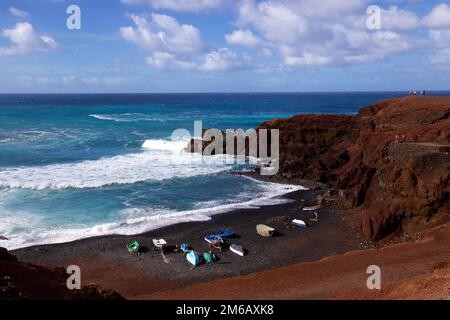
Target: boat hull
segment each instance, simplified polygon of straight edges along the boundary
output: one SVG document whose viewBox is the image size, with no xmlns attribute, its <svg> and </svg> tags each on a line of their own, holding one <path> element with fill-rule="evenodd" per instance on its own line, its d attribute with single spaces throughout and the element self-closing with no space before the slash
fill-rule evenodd
<svg viewBox="0 0 450 320">
<path fill-rule="evenodd" d="M 245 256 L 245 249 L 241 246 L 235 245 L 231 245 L 230 247 L 230 251 L 236 254 L 236 255 L 243 256 L 241 257 Z"/>
</svg>

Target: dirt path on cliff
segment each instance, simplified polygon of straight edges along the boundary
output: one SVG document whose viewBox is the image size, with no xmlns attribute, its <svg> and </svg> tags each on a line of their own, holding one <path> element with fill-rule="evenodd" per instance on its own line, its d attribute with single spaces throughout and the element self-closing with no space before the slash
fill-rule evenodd
<svg viewBox="0 0 450 320">
<path fill-rule="evenodd" d="M 283 268 L 255 273 L 250 275 L 225 279 L 194 285 L 187 288 L 131 297 L 135 299 L 289 299 L 442 299 L 450 296 L 450 223 L 431 232 L 422 240 L 414 242 L 395 244 L 384 248 L 360 251 L 354 251 L 338 256 L 329 257 L 316 262 L 302 263 Z M 381 268 L 382 282 L 382 291 L 367 290 L 366 283 L 368 277 L 366 270 L 369 265 L 377 265 Z"/>
</svg>

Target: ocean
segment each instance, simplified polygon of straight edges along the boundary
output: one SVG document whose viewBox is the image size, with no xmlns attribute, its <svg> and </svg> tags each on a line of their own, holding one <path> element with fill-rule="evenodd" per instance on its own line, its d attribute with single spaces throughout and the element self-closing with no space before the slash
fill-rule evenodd
<svg viewBox="0 0 450 320">
<path fill-rule="evenodd" d="M 193 132 L 194 121 L 203 121 L 203 128 L 232 129 L 250 129 L 269 119 L 309 113 L 338 114 L 356 114 L 358 109 L 381 99 L 401 96 L 406 93 L 383 93 L 203 94 L 123 94 L 71 95 L 0 95 L 0 235 L 9 237 L 11 241 L 0 241 L 0 246 L 13 249 L 39 244 L 62 243 L 95 236 L 114 234 L 132 235 L 180 222 L 209 220 L 211 216 L 240 208 L 250 208 L 287 201 L 280 196 L 301 187 L 260 182 L 244 176 L 232 174 L 237 170 L 248 170 L 251 165 L 237 165 L 224 161 L 225 156 L 215 156 L 203 161 L 192 161 L 194 156 L 183 151 L 187 141 L 170 141 L 173 130 L 183 128 Z"/>
</svg>

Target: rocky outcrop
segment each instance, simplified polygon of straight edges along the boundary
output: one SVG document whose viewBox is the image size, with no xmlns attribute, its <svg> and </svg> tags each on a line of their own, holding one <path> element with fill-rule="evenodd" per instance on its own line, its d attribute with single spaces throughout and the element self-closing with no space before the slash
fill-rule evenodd
<svg viewBox="0 0 450 320">
<path fill-rule="evenodd" d="M 276 119 L 263 123 L 258 129 L 280 129 L 280 165 L 279 176 L 292 180 L 297 179 L 306 179 L 324 183 L 331 183 L 336 180 L 335 174 L 334 170 L 341 167 L 351 161 L 350 155 L 348 150 L 358 136 L 358 127 L 354 117 L 350 116 L 328 115 L 301 115 L 286 119 Z"/>
<path fill-rule="evenodd" d="M 80 290 L 69 290 L 66 285 L 67 278 L 68 276 L 63 268 L 51 269 L 41 267 L 30 264 L 20 262 L 4 248 L 0 248 L 0 300 L 119 300 L 123 299 L 121 295 L 116 292 L 108 290 L 103 290 L 94 285 L 84 287 Z"/>
<path fill-rule="evenodd" d="M 280 162 L 277 178 L 294 182 L 307 181 L 327 185 L 334 196 L 339 199 L 338 205 L 348 209 L 356 209 L 361 215 L 361 228 L 365 237 L 371 240 L 377 240 L 397 231 L 414 232 L 448 220 L 450 215 L 449 199 L 450 189 L 449 183 L 450 173 L 450 98 L 428 97 L 414 97 L 385 100 L 362 109 L 356 116 L 340 115 L 300 115 L 285 119 L 274 119 L 261 124 L 258 129 L 280 129 Z M 203 151 L 211 142 L 192 140 L 188 149 L 194 153 L 194 146 Z"/>
<path fill-rule="evenodd" d="M 300 178 L 323 182 L 329 186 L 334 194 L 341 196 L 340 205 L 349 208 L 356 208 L 361 214 L 361 225 L 363 233 L 368 239 L 375 240 L 380 239 L 396 231 L 413 232 L 448 220 L 450 213 L 450 156 L 448 152 L 450 147 L 450 98 L 416 97 L 386 100 L 362 109 L 357 116 L 300 115 L 289 119 L 277 119 L 263 123 L 260 128 L 271 129 L 280 128 L 280 176 L 291 179 Z M 395 135 L 405 135 L 406 143 L 394 144 Z"/>
</svg>

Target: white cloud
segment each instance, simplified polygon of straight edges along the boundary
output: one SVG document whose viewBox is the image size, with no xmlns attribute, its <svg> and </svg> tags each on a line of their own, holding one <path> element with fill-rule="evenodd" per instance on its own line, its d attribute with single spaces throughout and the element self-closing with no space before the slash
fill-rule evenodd
<svg viewBox="0 0 450 320">
<path fill-rule="evenodd" d="M 22 75 L 17 78 L 19 83 L 23 86 L 33 87 L 37 86 L 52 85 L 62 85 L 68 87 L 78 84 L 86 85 L 91 86 L 104 86 L 111 87 L 120 85 L 128 81 L 128 78 L 123 76 L 107 75 L 101 75 L 85 76 L 79 77 L 72 74 L 68 74 L 58 75 L 53 74 L 48 76 L 34 75 Z"/>
<path fill-rule="evenodd" d="M 238 56 L 227 48 L 223 48 L 211 51 L 205 56 L 203 64 L 199 66 L 199 70 L 206 71 L 219 71 L 232 69 L 240 67 L 242 64 L 239 59 Z"/>
<path fill-rule="evenodd" d="M 17 23 L 16 26 L 10 29 L 3 29 L 0 35 L 9 39 L 12 44 L 10 47 L 0 47 L 0 56 L 8 56 L 25 55 L 30 53 L 34 51 L 48 51 L 55 50 L 58 46 L 57 42 L 52 38 L 48 36 L 44 36 L 37 33 L 34 29 L 32 25 L 28 23 Z"/>
<path fill-rule="evenodd" d="M 154 52 L 153 55 L 147 58 L 147 63 L 152 66 L 158 69 L 164 69 L 183 70 L 187 70 L 196 68 L 196 63 L 188 61 L 184 61 L 179 59 L 173 54 L 165 52 Z"/>
<path fill-rule="evenodd" d="M 135 25 L 134 27 L 121 27 L 120 32 L 124 39 L 137 45 L 151 55 L 146 58 L 147 64 L 157 69 L 182 70 L 190 70 L 194 69 L 204 71 L 214 71 L 232 69 L 240 65 L 240 63 L 237 55 L 227 48 L 207 50 L 207 46 L 203 43 L 200 31 L 192 25 L 180 24 L 175 18 L 165 15 L 152 13 L 151 20 L 143 16 L 135 15 L 130 15 Z"/>
<path fill-rule="evenodd" d="M 9 12 L 14 16 L 25 19 L 30 17 L 30 14 L 27 12 L 19 9 L 15 7 L 11 6 L 10 8 L 9 6 Z"/>
<path fill-rule="evenodd" d="M 21 85 L 28 86 L 39 86 L 57 83 L 57 81 L 55 78 L 46 76 L 28 76 L 24 75 L 26 76 L 19 76 L 18 80 Z"/>
<path fill-rule="evenodd" d="M 150 20 L 142 16 L 134 15 L 130 15 L 136 27 L 121 27 L 120 32 L 124 39 L 137 45 L 151 54 L 146 60 L 147 64 L 158 69 L 190 69 L 195 67 L 195 63 L 189 61 L 191 55 L 197 55 L 203 52 L 204 47 L 199 30 L 191 25 L 180 24 L 172 17 L 166 15 L 152 14 Z"/>
<path fill-rule="evenodd" d="M 258 53 L 259 56 L 264 57 L 272 57 L 272 52 L 271 50 L 267 48 L 262 48 L 264 49 L 261 49 Z"/>
<path fill-rule="evenodd" d="M 224 5 L 225 1 L 223 0 L 121 0 L 122 3 L 127 5 L 138 4 L 147 4 L 151 6 L 156 9 L 167 9 L 176 11 L 199 12 L 218 8 Z"/>
<path fill-rule="evenodd" d="M 435 7 L 423 20 L 414 12 L 395 5 L 381 10 L 382 30 L 368 30 L 366 25 L 367 15 L 366 10 L 371 1 L 367 0 L 350 0 L 346 1 L 324 0 L 233 0 L 237 7 L 236 30 L 224 36 L 227 44 L 257 49 L 255 55 L 281 61 L 284 68 L 366 63 L 384 59 L 388 56 L 407 52 L 419 47 L 426 47 L 430 43 L 435 45 L 428 47 L 441 50 L 450 46 L 437 43 L 441 41 L 447 43 L 448 35 L 445 27 L 449 21 L 450 9 L 448 5 L 442 4 Z M 253 65 L 253 58 L 247 54 L 238 55 L 227 48 L 212 48 L 204 43 L 199 30 L 194 26 L 180 23 L 172 17 L 160 14 L 152 14 L 148 16 L 131 15 L 135 26 L 121 28 L 122 37 L 149 52 L 146 62 L 154 68 L 165 69 L 213 71 L 235 69 Z M 219 0 L 121 0 L 127 4 L 149 4 L 154 7 L 181 11 L 200 11 L 219 7 L 226 2 Z M 429 30 L 428 40 L 414 31 L 432 27 L 436 30 Z"/>
<path fill-rule="evenodd" d="M 287 56 L 285 59 L 285 64 L 288 66 L 302 66 L 307 65 L 305 66 L 316 65 L 322 65 L 329 64 L 332 60 L 328 57 L 315 55 L 315 54 L 305 52 L 301 57 L 291 56 Z"/>
<path fill-rule="evenodd" d="M 73 83 L 76 79 L 77 78 L 73 75 L 66 75 L 62 76 L 61 82 L 65 85 L 67 86 L 73 84 Z"/>
<path fill-rule="evenodd" d="M 92 76 L 90 77 L 84 77 L 79 79 L 79 82 L 86 85 L 91 86 L 115 86 L 120 85 L 126 82 L 127 78 L 119 76 Z M 75 81 L 77 79 L 71 79 L 71 81 Z"/>
<path fill-rule="evenodd" d="M 444 70 L 450 70 L 450 6 L 443 3 L 434 7 L 428 15 L 423 18 L 422 22 L 424 26 L 431 28 L 428 34 L 430 43 L 435 50 L 436 51 L 429 55 L 429 61 L 436 68 Z"/>
<path fill-rule="evenodd" d="M 439 68 L 446 69 L 450 69 L 450 48 L 446 48 L 437 52 L 431 56 L 430 57 L 430 62 L 434 65 Z"/>
<path fill-rule="evenodd" d="M 443 47 L 450 46 L 450 29 L 447 29 L 443 30 L 430 30 L 429 35 L 430 40 L 434 43 L 435 46 L 439 47 Z"/>
<path fill-rule="evenodd" d="M 446 4 L 442 3 L 433 8 L 432 10 L 422 21 L 425 26 L 438 29 L 441 28 L 449 28 L 450 26 L 450 7 Z"/>
<path fill-rule="evenodd" d="M 366 24 L 367 16 L 366 11 L 369 1 L 363 0 L 336 1 L 332 0 L 306 0 L 300 1 L 292 0 L 266 1 L 242 0 L 238 8 L 239 16 L 237 22 L 241 29 L 250 30 L 254 36 L 262 38 L 261 42 L 277 51 L 285 66 L 319 66 L 332 64 L 353 63 L 361 63 L 378 59 L 382 59 L 386 56 L 411 50 L 414 46 L 415 41 L 405 34 L 420 27 L 420 19 L 413 13 L 394 6 L 382 11 L 382 22 L 383 30 L 371 31 L 367 29 Z"/>
<path fill-rule="evenodd" d="M 238 23 L 242 25 L 250 25 L 262 32 L 265 37 L 270 41 L 281 42 L 287 44 L 291 44 L 298 43 L 307 33 L 309 29 L 309 26 L 306 19 L 292 11 L 285 3 L 281 2 L 264 1 L 257 3 L 252 0 L 246 0 L 241 3 L 239 9 L 239 19 Z"/>
<path fill-rule="evenodd" d="M 381 10 L 381 17 L 382 29 L 391 31 L 402 30 L 411 30 L 415 29 L 419 27 L 419 18 L 412 12 L 400 9 L 396 6 L 392 6 L 387 10 Z"/>
<path fill-rule="evenodd" d="M 231 45 L 239 45 L 247 47 L 255 47 L 259 46 L 262 42 L 260 38 L 256 37 L 250 30 L 237 30 L 230 34 L 226 34 L 225 37 L 227 43 Z"/>
<path fill-rule="evenodd" d="M 192 25 L 180 24 L 172 17 L 166 15 L 156 14 L 151 14 L 151 21 L 142 16 L 136 15 L 130 15 L 136 27 L 123 27 L 119 30 L 123 38 L 133 43 L 150 52 L 158 51 L 163 52 L 168 52 L 174 54 L 180 54 L 197 53 L 203 51 L 203 44 L 199 30 Z"/>
</svg>

